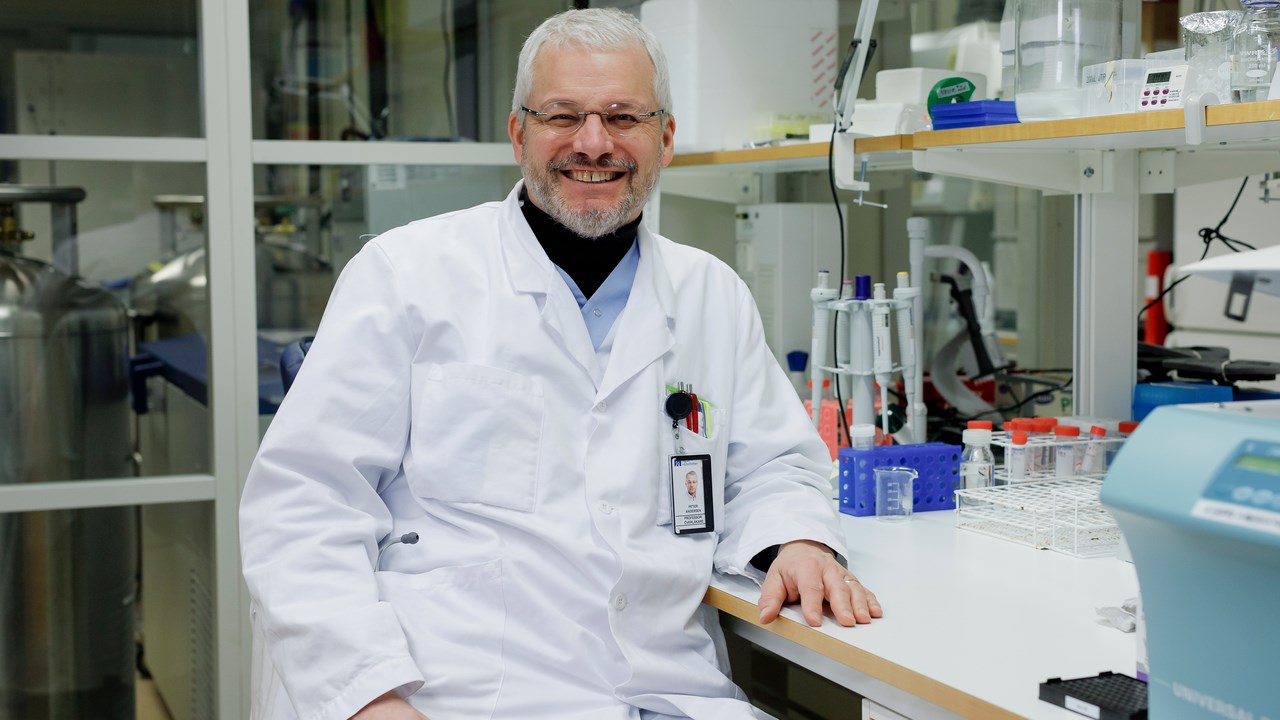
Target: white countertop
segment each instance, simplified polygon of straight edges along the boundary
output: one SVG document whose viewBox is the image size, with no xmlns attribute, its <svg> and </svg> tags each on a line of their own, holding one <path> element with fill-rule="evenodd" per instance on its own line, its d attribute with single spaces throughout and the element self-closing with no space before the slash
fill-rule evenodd
<svg viewBox="0 0 1280 720">
<path fill-rule="evenodd" d="M 1071 678 L 1091 676 L 1106 670 L 1135 675 L 1135 635 L 1098 624 L 1097 606 L 1117 606 L 1138 592 L 1133 565 L 1113 558 L 1076 559 L 1048 550 L 1040 550 L 954 528 L 954 512 L 917 513 L 908 523 L 893 524 L 841 515 L 849 548 L 850 569 L 878 596 L 885 616 L 869 624 L 844 629 L 828 617 L 821 628 L 796 627 L 805 623 L 796 607 L 784 609 L 783 617 L 793 622 L 774 622 L 767 629 L 800 645 L 799 655 L 818 653 L 875 680 L 857 690 L 872 699 L 879 681 L 959 715 L 972 717 L 1015 716 L 1056 719 L 1082 717 L 1038 699 L 1038 684 L 1052 677 Z M 755 605 L 759 592 L 754 583 L 739 577 L 715 576 L 707 602 L 752 624 L 759 610 L 716 594 L 717 590 Z M 910 708 L 893 708 L 898 693 L 891 690 L 881 704 L 911 715 Z"/>
</svg>

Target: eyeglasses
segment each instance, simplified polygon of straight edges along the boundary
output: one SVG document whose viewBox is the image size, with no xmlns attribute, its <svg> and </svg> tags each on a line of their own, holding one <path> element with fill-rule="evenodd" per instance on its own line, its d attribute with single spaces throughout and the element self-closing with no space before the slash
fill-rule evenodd
<svg viewBox="0 0 1280 720">
<path fill-rule="evenodd" d="M 558 135 L 572 135 L 580 129 L 589 115 L 599 115 L 602 123 L 612 136 L 626 136 L 654 118 L 665 114 L 665 108 L 650 112 L 642 112 L 634 105 L 615 103 L 600 111 L 583 111 L 578 105 L 571 103 L 553 103 L 540 112 L 522 105 L 520 110 L 535 117 L 551 132 Z"/>
</svg>

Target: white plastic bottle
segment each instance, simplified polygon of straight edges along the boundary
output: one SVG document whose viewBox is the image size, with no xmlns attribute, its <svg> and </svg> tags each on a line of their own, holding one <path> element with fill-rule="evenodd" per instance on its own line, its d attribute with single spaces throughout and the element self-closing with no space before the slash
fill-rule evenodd
<svg viewBox="0 0 1280 720">
<path fill-rule="evenodd" d="M 990 447 L 992 431 L 987 429 L 965 429 L 962 434 L 964 448 L 960 465 L 960 489 L 969 489 L 991 487 L 994 465 L 994 458 Z"/>
<path fill-rule="evenodd" d="M 1029 473 L 1029 450 L 1027 446 L 1028 434 L 1020 430 L 1012 432 L 1010 445 L 1006 451 L 1005 469 L 1010 484 L 1027 481 Z"/>
</svg>

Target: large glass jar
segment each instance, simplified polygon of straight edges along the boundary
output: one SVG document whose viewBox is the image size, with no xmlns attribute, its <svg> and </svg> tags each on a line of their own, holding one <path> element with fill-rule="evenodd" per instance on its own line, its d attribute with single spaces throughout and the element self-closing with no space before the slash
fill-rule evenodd
<svg viewBox="0 0 1280 720">
<path fill-rule="evenodd" d="M 1236 28 L 1232 38 L 1231 50 L 1232 62 L 1231 85 L 1233 102 L 1254 102 L 1268 99 L 1277 63 L 1277 51 L 1280 47 L 1280 0 L 1241 0 L 1245 10 L 1245 15 Z"/>
<path fill-rule="evenodd" d="M 1121 4 L 1115 0 L 1016 0 L 1016 56 L 1015 97 L 1019 119 L 1024 122 L 1084 116 L 1084 92 L 1082 88 L 1082 70 L 1087 66 L 1119 59 L 1121 48 Z"/>
</svg>

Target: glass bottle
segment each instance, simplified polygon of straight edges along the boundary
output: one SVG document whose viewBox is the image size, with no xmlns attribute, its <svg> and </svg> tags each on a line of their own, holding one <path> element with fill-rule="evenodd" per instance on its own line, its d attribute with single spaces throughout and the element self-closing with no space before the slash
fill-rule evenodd
<svg viewBox="0 0 1280 720">
<path fill-rule="evenodd" d="M 990 448 L 992 431 L 985 429 L 965 429 L 961 435 L 964 446 L 960 465 L 961 489 L 991 487 L 994 465 L 994 457 Z"/>
<path fill-rule="evenodd" d="M 1233 102 L 1251 102 L 1267 100 L 1277 61 L 1277 51 L 1280 47 L 1280 0 L 1241 0 L 1245 10 L 1245 15 L 1235 29 L 1231 44 L 1232 69 L 1231 82 Z"/>
</svg>

